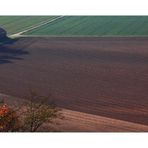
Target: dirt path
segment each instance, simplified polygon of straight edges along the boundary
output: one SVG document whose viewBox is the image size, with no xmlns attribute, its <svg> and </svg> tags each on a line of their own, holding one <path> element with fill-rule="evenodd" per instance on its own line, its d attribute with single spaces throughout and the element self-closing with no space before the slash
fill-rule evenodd
<svg viewBox="0 0 148 148">
<path fill-rule="evenodd" d="M 95 132 L 132 132 L 144 132 L 148 131 L 148 126 L 143 125 L 130 122 L 114 119 L 101 116 L 89 114 L 86 113 L 69 110 L 63 109 L 62 112 L 65 118 L 64 120 L 59 120 L 58 123 L 59 123 L 58 125 L 54 125 L 54 128 L 58 131 L 72 131 Z"/>
</svg>

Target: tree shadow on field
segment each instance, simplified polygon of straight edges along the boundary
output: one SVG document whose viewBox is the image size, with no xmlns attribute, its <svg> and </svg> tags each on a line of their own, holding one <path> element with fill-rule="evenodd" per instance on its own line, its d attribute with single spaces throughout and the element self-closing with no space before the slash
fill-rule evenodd
<svg viewBox="0 0 148 148">
<path fill-rule="evenodd" d="M 21 60 L 24 58 L 20 57 L 25 54 L 29 54 L 28 53 L 27 51 L 24 51 L 20 49 L 12 49 L 4 45 L 0 45 L 0 64 L 11 63 L 12 63 L 12 60 Z"/>
<path fill-rule="evenodd" d="M 11 63 L 14 61 L 12 60 L 21 60 L 24 58 L 20 57 L 29 53 L 28 52 L 13 46 L 13 44 L 15 44 L 19 39 L 20 38 L 16 38 L 14 39 L 10 38 L 5 35 L 6 36 L 0 37 L 0 64 Z"/>
</svg>

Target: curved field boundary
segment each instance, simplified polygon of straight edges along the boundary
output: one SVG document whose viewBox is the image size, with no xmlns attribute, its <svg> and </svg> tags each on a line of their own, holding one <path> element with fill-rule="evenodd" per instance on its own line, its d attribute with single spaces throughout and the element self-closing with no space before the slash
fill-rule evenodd
<svg viewBox="0 0 148 148">
<path fill-rule="evenodd" d="M 49 124 L 51 128 L 55 129 L 58 131 L 70 132 L 75 131 L 80 132 L 84 131 L 83 132 L 89 131 L 87 132 L 128 132 L 144 132 L 148 131 L 148 126 L 136 123 L 130 122 L 112 118 L 110 118 L 102 116 L 90 114 L 82 112 L 61 108 L 61 112 L 64 118 L 64 120 L 59 119 L 55 119 L 55 122 L 59 124 L 54 124 L 46 123 Z M 13 106 L 18 106 L 24 104 L 21 102 L 26 101 L 15 97 L 11 96 L 1 93 L 0 94 L 0 101 L 4 100 L 5 102 L 6 103 Z"/>
<path fill-rule="evenodd" d="M 20 36 L 20 35 L 33 29 L 35 29 L 42 26 L 57 20 L 62 18 L 65 16 L 61 16 L 54 18 L 47 21 L 41 22 L 41 23 L 36 25 L 30 26 L 31 27 L 23 31 L 16 33 L 12 35 L 9 36 L 11 37 L 15 37 Z"/>
<path fill-rule="evenodd" d="M 63 116 L 64 114 L 65 120 L 61 121 L 61 127 L 59 124 L 59 129 L 65 131 L 82 131 L 101 132 L 125 132 L 129 131 L 134 132 L 144 132 L 148 131 L 148 126 L 131 122 L 115 119 L 102 116 L 90 114 L 82 112 L 75 111 L 66 109 L 63 108 L 62 111 Z"/>
</svg>

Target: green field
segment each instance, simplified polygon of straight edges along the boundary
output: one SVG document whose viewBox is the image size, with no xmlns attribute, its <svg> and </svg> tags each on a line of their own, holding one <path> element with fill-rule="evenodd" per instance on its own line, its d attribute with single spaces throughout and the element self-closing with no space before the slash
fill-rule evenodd
<svg viewBox="0 0 148 148">
<path fill-rule="evenodd" d="M 56 16 L 0 16 L 0 27 L 4 28 L 8 33 L 8 34 L 12 34 L 17 33 L 26 29 L 30 27 L 30 26 L 37 25 L 37 24 L 42 22 L 45 21 L 49 20 L 55 17 Z"/>
<path fill-rule="evenodd" d="M 129 36 L 148 35 L 148 16 L 64 16 L 66 17 L 57 20 L 53 22 L 32 30 L 25 33 L 27 35 L 40 35 L 59 36 Z"/>
<path fill-rule="evenodd" d="M 63 16 L 65 17 L 56 20 L 45 25 L 45 24 L 41 26 L 24 33 L 24 35 L 38 35 L 61 36 L 147 36 L 148 34 L 148 16 Z M 0 16 L 0 27 L 4 28 L 8 33 L 10 35 L 20 32 L 37 25 L 42 23 L 53 19 L 58 16 Z"/>
</svg>

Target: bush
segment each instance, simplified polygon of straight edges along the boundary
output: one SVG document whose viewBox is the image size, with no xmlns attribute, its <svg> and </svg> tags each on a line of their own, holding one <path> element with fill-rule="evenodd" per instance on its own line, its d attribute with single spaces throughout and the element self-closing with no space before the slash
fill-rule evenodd
<svg viewBox="0 0 148 148">
<path fill-rule="evenodd" d="M 48 122 L 52 122 L 52 119 L 56 118 L 60 118 L 62 117 L 60 113 L 59 112 L 60 110 L 52 103 L 49 104 L 48 101 L 48 97 L 46 97 L 40 96 L 35 93 L 32 92 L 30 96 L 26 102 L 22 107 L 21 105 L 19 110 L 9 106 L 3 103 L 1 103 L 0 108 L 0 132 L 12 132 L 16 131 L 29 132 L 36 132 L 43 124 Z"/>
<path fill-rule="evenodd" d="M 0 131 L 3 132 L 8 132 L 17 131 L 19 128 L 19 124 L 18 124 L 19 122 L 18 117 L 16 113 L 13 109 L 9 107 L 5 104 L 4 104 L 0 106 Z"/>
</svg>

